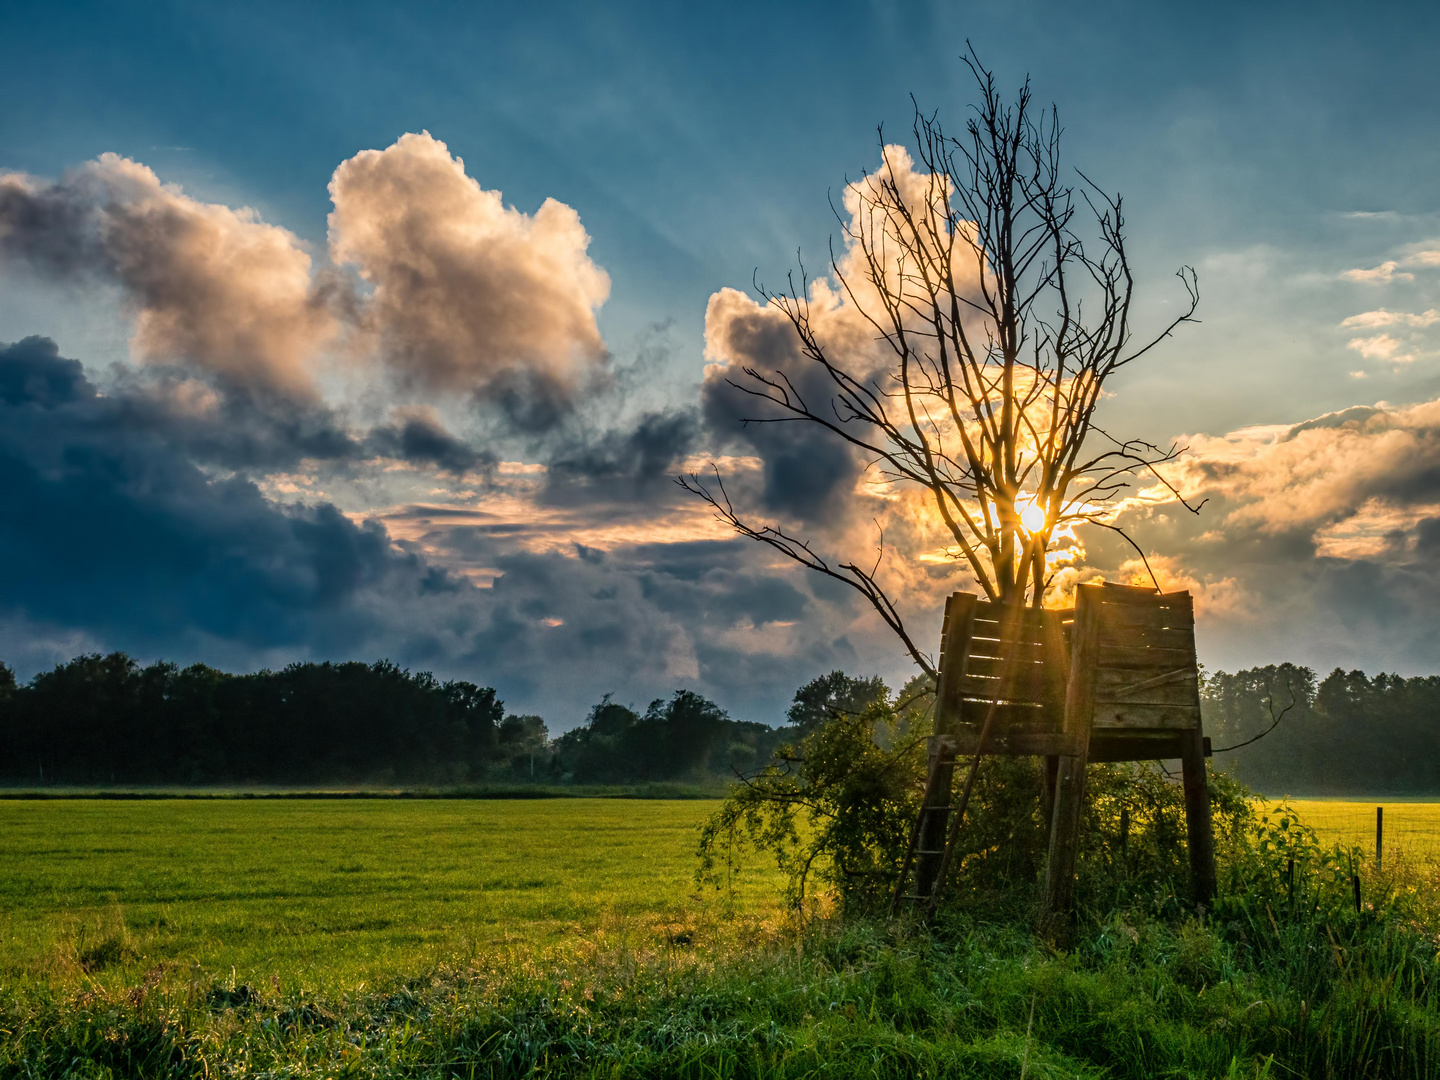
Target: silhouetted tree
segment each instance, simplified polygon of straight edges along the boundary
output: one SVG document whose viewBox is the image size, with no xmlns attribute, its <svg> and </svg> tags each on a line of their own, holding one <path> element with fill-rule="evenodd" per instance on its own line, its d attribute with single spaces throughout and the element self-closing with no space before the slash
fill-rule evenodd
<svg viewBox="0 0 1440 1080">
<path fill-rule="evenodd" d="M 680 690 L 669 699 L 655 699 L 643 715 L 612 701 L 608 694 L 592 708 L 585 724 L 554 740 L 554 767 L 561 777 L 584 783 L 621 783 L 641 781 L 699 781 L 728 777 L 767 761 L 781 733 L 760 723 L 732 721 L 715 703 L 689 690 Z"/>
<path fill-rule="evenodd" d="M 1134 282 L 1126 248 L 1121 199 L 1062 167 L 1058 115 L 1035 107 L 1028 80 L 1010 105 L 972 52 L 967 59 L 981 96 L 962 138 L 949 137 L 937 117 L 916 111 L 913 129 L 914 174 L 902 168 L 880 132 L 884 168 L 847 186 L 845 215 L 837 210 L 847 250 L 829 264 L 845 303 L 862 316 L 881 354 L 829 340 L 813 318 L 806 278 L 764 298 L 789 319 L 807 373 L 745 367 L 729 384 L 755 404 L 744 423 L 804 422 L 824 430 L 890 484 L 919 488 L 953 544 L 954 556 L 989 599 L 1040 606 L 1062 560 L 1046 562 L 1053 537 L 1080 522 L 1116 529 L 1111 502 L 1144 473 L 1166 482 L 1156 469 L 1179 451 L 1113 435 L 1096 424 L 1096 410 L 1111 378 L 1193 317 L 1198 301 L 1197 275 L 1188 266 L 1178 272 L 1189 301 L 1154 335 L 1136 339 L 1132 309 Z M 869 557 L 837 563 L 779 524 L 756 523 L 733 505 L 717 467 L 712 481 L 693 474 L 677 478 L 732 528 L 863 594 L 926 674 L 936 674 L 930 656 L 910 637 L 895 601 L 876 578 L 880 562 Z M 1080 217 L 1088 210 L 1092 238 L 1082 239 Z"/>
<path fill-rule="evenodd" d="M 887 697 L 888 691 L 883 681 L 877 676 L 857 678 L 846 675 L 843 671 L 837 670 L 812 680 L 796 691 L 793 701 L 787 712 L 787 717 L 796 730 L 799 737 L 807 735 L 823 724 L 842 715 L 857 715 L 867 707 Z"/>
</svg>

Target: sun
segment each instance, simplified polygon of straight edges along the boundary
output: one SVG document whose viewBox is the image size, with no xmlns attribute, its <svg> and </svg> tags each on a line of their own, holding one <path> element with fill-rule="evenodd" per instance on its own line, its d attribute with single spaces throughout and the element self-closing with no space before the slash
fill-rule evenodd
<svg viewBox="0 0 1440 1080">
<path fill-rule="evenodd" d="M 1041 532 L 1046 528 L 1047 516 L 1045 509 L 1030 495 L 1023 495 L 1016 500 L 1016 510 L 1020 520 L 1021 527 L 1026 533 L 1033 534 Z"/>
</svg>

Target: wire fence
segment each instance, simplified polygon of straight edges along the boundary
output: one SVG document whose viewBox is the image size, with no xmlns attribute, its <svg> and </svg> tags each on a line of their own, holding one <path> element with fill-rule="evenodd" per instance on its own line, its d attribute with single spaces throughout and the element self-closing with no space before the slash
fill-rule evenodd
<svg viewBox="0 0 1440 1080">
<path fill-rule="evenodd" d="M 1387 862 L 1405 861 L 1422 864 L 1440 864 L 1440 803 L 1412 802 L 1384 802 L 1368 803 L 1322 800 L 1287 800 L 1287 804 L 1297 810 L 1301 822 L 1313 828 L 1322 843 L 1358 847 L 1369 860 L 1378 860 L 1382 866 Z"/>
</svg>

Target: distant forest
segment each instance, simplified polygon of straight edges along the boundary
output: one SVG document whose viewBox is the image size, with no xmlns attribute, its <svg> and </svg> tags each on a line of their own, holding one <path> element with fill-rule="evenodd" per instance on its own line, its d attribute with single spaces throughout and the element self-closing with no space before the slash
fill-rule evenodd
<svg viewBox="0 0 1440 1080">
<path fill-rule="evenodd" d="M 643 712 L 602 697 L 583 724 L 554 738 L 539 716 L 508 714 L 492 688 L 406 671 L 389 662 L 296 664 L 279 671 L 234 676 L 203 665 L 184 668 L 162 662 L 143 667 L 122 653 L 80 656 L 19 685 L 8 667 L 0 663 L 0 783 L 11 785 L 224 785 L 568 783 L 625 784 L 652 782 L 714 783 L 763 766 L 780 745 L 795 742 L 838 711 L 858 710 L 886 693 L 883 682 L 833 672 L 802 685 L 780 726 L 732 720 L 718 705 L 687 689 L 651 703 Z M 1216 749 L 1215 764 L 1253 788 L 1270 794 L 1440 794 L 1440 676 L 1407 678 L 1336 669 L 1321 682 L 1311 669 L 1286 664 L 1235 672 L 1205 672 L 1201 681 L 1205 729 Z"/>
<path fill-rule="evenodd" d="M 1336 669 L 1319 682 L 1313 669 L 1284 664 L 1230 673 L 1204 673 L 1202 685 L 1203 723 L 1215 749 L 1238 745 L 1270 731 L 1252 744 L 1214 756 L 1215 764 L 1250 787 L 1268 794 L 1323 795 L 1440 795 L 1440 676 L 1408 677 Z"/>
<path fill-rule="evenodd" d="M 733 721 L 715 704 L 687 690 L 651 703 L 643 714 L 603 698 L 583 727 L 552 740 L 542 717 L 508 714 L 493 689 L 462 681 L 440 682 L 427 672 L 410 673 L 387 661 L 293 664 L 280 671 L 233 676 L 201 664 L 185 668 L 162 662 L 142 667 L 123 653 L 80 656 L 19 686 L 9 668 L 0 663 L 0 783 L 12 785 L 263 785 L 528 782 L 629 783 L 655 781 L 702 782 L 765 762 L 786 732 L 760 724 Z"/>
</svg>

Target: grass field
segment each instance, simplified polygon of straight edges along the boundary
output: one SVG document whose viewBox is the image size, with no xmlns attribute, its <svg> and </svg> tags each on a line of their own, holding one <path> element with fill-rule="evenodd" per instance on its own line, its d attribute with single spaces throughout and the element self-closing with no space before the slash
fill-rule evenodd
<svg viewBox="0 0 1440 1080">
<path fill-rule="evenodd" d="M 552 800 L 0 801 L 0 971 L 12 978 L 36 976 L 79 957 L 90 968 L 176 962 L 255 981 L 272 974 L 311 987 L 340 987 L 515 947 L 535 949 L 604 928 L 642 933 L 685 919 L 693 909 L 696 832 L 715 804 L 697 800 L 556 799 Z M 753 876 L 738 885 L 737 902 L 756 910 L 775 903 L 775 883 Z"/>
<path fill-rule="evenodd" d="M 1383 806 L 1385 858 L 1402 858 L 1421 863 L 1440 862 L 1440 802 L 1315 800 L 1287 800 L 1304 822 L 1314 829 L 1322 842 L 1358 847 L 1368 856 L 1373 856 L 1376 842 L 1376 807 Z"/>
<path fill-rule="evenodd" d="M 1440 961 L 1435 954 L 1434 905 L 1365 871 L 1367 894 L 1383 901 L 1362 911 L 1349 904 L 1349 877 L 1321 895 L 1322 874 L 1299 875 L 1300 903 L 1273 867 L 1207 919 L 1159 917 L 1147 902 L 1089 916 L 1072 952 L 1055 953 L 1018 920 L 985 923 L 957 911 L 933 931 L 879 921 L 793 923 L 779 912 L 773 876 L 742 877 L 733 897 L 695 893 L 695 832 L 715 804 L 696 800 L 0 801 L 0 1077 L 344 1077 L 815 1078 L 950 1076 L 999 1078 L 1440 1077 Z M 1294 803 L 1326 838 L 1363 843 L 1357 822 L 1374 821 L 1370 803 Z M 1393 814 L 1421 837 L 1438 808 L 1409 803 Z"/>
<path fill-rule="evenodd" d="M 694 880 L 696 831 L 717 805 L 709 800 L 177 800 L 111 801 L 68 799 L 49 801 L 0 801 L 0 971 L 11 978 L 35 978 L 87 957 L 88 969 L 170 962 L 257 980 L 276 974 L 288 983 L 336 989 L 505 950 L 543 948 L 606 931 L 653 935 L 684 922 L 717 898 L 697 898 Z M 1373 853 L 1375 803 L 1328 800 L 1289 801 L 1325 843 L 1340 842 Z M 1440 803 L 1386 804 L 1386 853 L 1426 861 L 1440 858 Z M 734 902 L 741 911 L 764 913 L 776 909 L 778 879 L 754 871 L 738 879 Z"/>
</svg>

